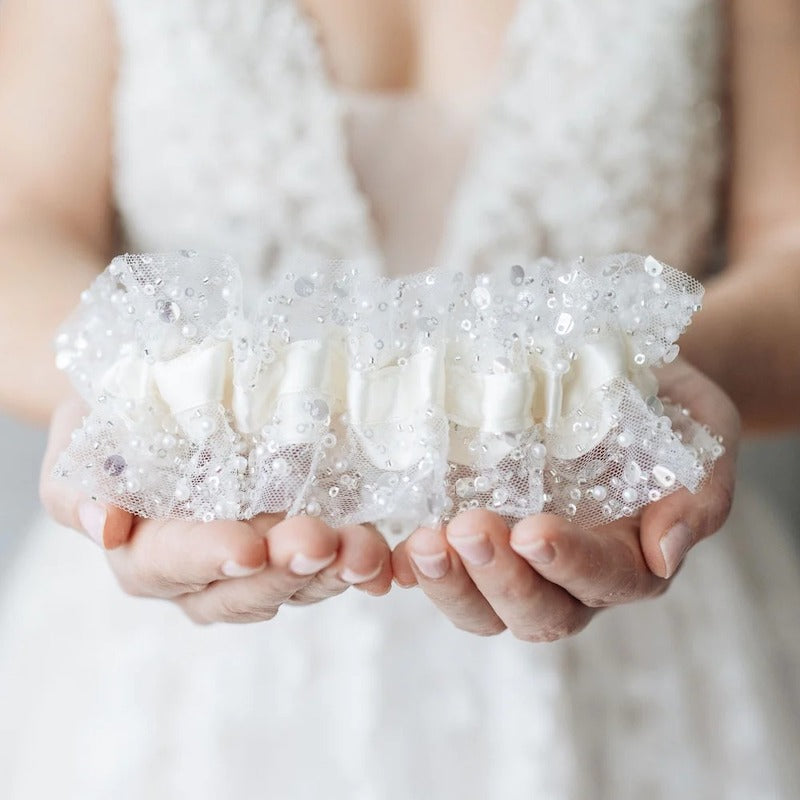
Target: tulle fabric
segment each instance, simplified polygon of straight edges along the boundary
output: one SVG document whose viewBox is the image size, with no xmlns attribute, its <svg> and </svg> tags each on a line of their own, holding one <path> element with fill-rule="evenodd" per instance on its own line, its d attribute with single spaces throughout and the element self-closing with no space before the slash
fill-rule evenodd
<svg viewBox="0 0 800 800">
<path fill-rule="evenodd" d="M 677 338 L 700 307 L 703 287 L 694 279 L 651 258 L 627 254 L 561 263 L 546 259 L 502 267 L 471 280 L 461 273 L 431 271 L 394 280 L 363 278 L 356 267 L 336 263 L 311 272 L 290 272 L 264 287 L 257 300 L 233 261 L 185 251 L 174 255 L 131 255 L 118 258 L 84 295 L 80 309 L 58 337 L 58 359 L 92 409 L 56 467 L 56 474 L 74 481 L 85 492 L 149 518 L 249 518 L 263 512 L 307 513 L 336 526 L 369 521 L 407 529 L 438 523 L 467 508 L 487 507 L 513 520 L 546 510 L 592 525 L 629 515 L 681 486 L 697 491 L 723 447 L 679 408 L 659 399 L 653 369 L 677 357 Z"/>
</svg>

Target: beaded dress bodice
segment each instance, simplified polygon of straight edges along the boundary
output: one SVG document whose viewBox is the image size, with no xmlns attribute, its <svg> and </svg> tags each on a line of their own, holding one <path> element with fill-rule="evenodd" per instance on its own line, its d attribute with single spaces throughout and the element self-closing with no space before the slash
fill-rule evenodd
<svg viewBox="0 0 800 800">
<path fill-rule="evenodd" d="M 438 266 L 475 270 L 543 255 L 566 257 L 628 250 L 649 252 L 681 269 L 699 269 L 704 263 L 716 213 L 722 145 L 720 118 L 721 42 L 720 11 L 716 0 L 659 0 L 645 4 L 616 0 L 587 4 L 569 0 L 521 0 L 506 36 L 496 93 L 474 120 L 474 130 L 439 238 Z M 329 79 L 315 27 L 293 0 L 258 0 L 248 4 L 213 0 L 115 0 L 120 36 L 121 60 L 116 109 L 115 166 L 116 196 L 130 249 L 154 251 L 184 248 L 228 253 L 260 275 L 311 259 L 346 258 L 368 263 L 378 273 L 386 271 L 374 209 L 354 170 L 350 150 L 359 141 L 347 132 L 348 101 Z M 426 200 L 426 175 L 420 174 L 419 197 Z M 410 154 L 409 170 L 419 169 Z"/>
</svg>

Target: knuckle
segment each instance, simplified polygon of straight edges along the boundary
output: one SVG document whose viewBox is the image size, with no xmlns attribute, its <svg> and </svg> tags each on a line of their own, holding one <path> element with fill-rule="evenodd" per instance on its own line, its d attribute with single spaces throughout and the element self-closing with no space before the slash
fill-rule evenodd
<svg viewBox="0 0 800 800">
<path fill-rule="evenodd" d="M 461 512 L 450 524 L 450 528 L 455 524 L 459 530 L 468 530 L 472 531 L 483 530 L 495 530 L 501 527 L 507 530 L 507 526 L 503 519 L 497 514 L 487 509 L 481 508 L 471 509 Z"/>
<path fill-rule="evenodd" d="M 150 593 L 145 590 L 143 585 L 130 570 L 115 570 L 116 581 L 124 593 L 132 597 L 136 597 L 141 598 L 150 596 Z"/>
<path fill-rule="evenodd" d="M 499 584 L 493 591 L 493 596 L 497 598 L 497 601 L 512 607 L 517 607 L 526 604 L 530 601 L 530 585 L 518 575 L 513 575 L 510 577 L 502 580 Z"/>
<path fill-rule="evenodd" d="M 217 608 L 214 616 L 218 621 L 235 624 L 243 624 L 270 620 L 274 618 L 277 613 L 277 609 L 271 606 L 257 607 L 243 607 L 236 603 L 226 598 L 221 598 L 218 602 Z"/>
<path fill-rule="evenodd" d="M 369 541 L 373 538 L 375 534 L 374 530 L 365 525 L 359 524 L 354 524 L 352 525 L 347 525 L 338 529 L 339 533 L 345 536 L 355 538 L 361 541 Z"/>
<path fill-rule="evenodd" d="M 521 628 L 514 626 L 511 630 L 513 637 L 520 641 L 528 643 L 542 643 L 555 641 L 560 637 L 552 630 L 548 628 L 530 629 L 526 627 Z"/>
<path fill-rule="evenodd" d="M 47 476 L 43 467 L 39 475 L 38 486 L 38 497 L 40 503 L 50 516 L 54 516 L 52 506 L 52 495 L 49 474 Z"/>
<path fill-rule="evenodd" d="M 728 481 L 722 481 L 715 488 L 714 500 L 707 506 L 706 533 L 711 534 L 719 530 L 728 518 L 732 507 L 734 494 L 733 484 Z"/>
<path fill-rule="evenodd" d="M 671 581 L 669 580 L 659 580 L 654 583 L 653 588 L 650 597 L 654 599 L 660 597 L 665 594 L 670 585 Z"/>
<path fill-rule="evenodd" d="M 506 626 L 499 618 L 492 620 L 480 620 L 482 621 L 454 619 L 450 621 L 460 630 L 481 637 L 491 637 L 496 636 L 502 633 L 506 630 Z"/>
<path fill-rule="evenodd" d="M 195 581 L 183 582 L 170 575 L 163 566 L 158 566 L 158 560 L 137 557 L 132 559 L 131 565 L 125 572 L 126 585 L 130 588 L 129 594 L 141 597 L 151 596 L 160 597 L 168 597 L 178 594 L 201 592 L 207 585 Z"/>
<path fill-rule="evenodd" d="M 287 519 L 277 525 L 271 532 L 277 535 L 282 532 L 288 535 L 293 539 L 299 536 L 315 539 L 322 538 L 327 538 L 331 533 L 331 529 L 319 518 L 307 515 L 299 515 Z"/>
<path fill-rule="evenodd" d="M 195 607 L 190 604 L 182 603 L 178 603 L 179 606 L 190 621 L 199 626 L 205 627 L 209 626 L 214 622 L 212 620 L 201 613 Z"/>
<path fill-rule="evenodd" d="M 629 568 L 619 573 L 618 578 L 612 586 L 608 586 L 603 593 L 590 595 L 588 599 L 581 601 L 587 606 L 593 608 L 603 608 L 611 606 L 630 603 L 643 598 L 649 596 L 649 591 L 644 585 L 643 571 L 636 568 Z"/>
<path fill-rule="evenodd" d="M 609 598 L 604 596 L 591 595 L 580 600 L 589 608 L 598 609 L 605 608 L 614 604 Z"/>
<path fill-rule="evenodd" d="M 51 481 L 48 477 L 43 476 L 39 485 L 39 500 L 47 515 L 61 525 L 69 527 L 74 527 L 76 523 L 76 517 L 77 515 L 72 503 L 67 501 L 65 495 L 54 488 Z"/>
<path fill-rule="evenodd" d="M 159 596 L 169 593 L 175 589 L 177 585 L 174 581 L 170 580 L 162 570 L 158 568 L 154 568 L 152 564 L 139 562 L 134 564 L 131 577 L 136 584 L 144 589 L 147 593 Z"/>
<path fill-rule="evenodd" d="M 525 624 L 516 624 L 510 627 L 511 632 L 515 639 L 523 642 L 534 643 L 550 642 L 561 638 L 555 628 L 551 626 L 536 626 Z"/>
<path fill-rule="evenodd" d="M 313 581 L 293 594 L 290 599 L 297 604 L 309 605 L 314 604 L 338 595 L 350 588 L 348 584 L 334 577 L 330 577 Z"/>
<path fill-rule="evenodd" d="M 579 613 L 571 612 L 560 619 L 549 622 L 545 625 L 537 627 L 530 627 L 526 626 L 512 628 L 512 633 L 518 640 L 530 643 L 548 643 L 558 641 L 573 636 L 582 630 L 588 622 Z"/>
</svg>

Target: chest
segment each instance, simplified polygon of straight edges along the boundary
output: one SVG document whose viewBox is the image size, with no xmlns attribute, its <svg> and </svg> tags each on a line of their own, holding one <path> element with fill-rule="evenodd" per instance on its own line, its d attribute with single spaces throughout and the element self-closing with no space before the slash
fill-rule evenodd
<svg viewBox="0 0 800 800">
<path fill-rule="evenodd" d="M 494 71 L 501 57 L 505 36 L 517 10 L 518 0 L 364 0 L 296 0 L 300 10 L 317 29 L 329 74 L 338 85 L 373 91 L 420 91 L 433 95 L 461 92 L 485 81 Z"/>
</svg>

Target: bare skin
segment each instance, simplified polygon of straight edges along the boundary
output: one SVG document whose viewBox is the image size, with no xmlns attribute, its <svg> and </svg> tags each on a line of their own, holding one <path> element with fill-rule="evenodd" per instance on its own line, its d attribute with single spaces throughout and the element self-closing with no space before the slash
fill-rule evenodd
<svg viewBox="0 0 800 800">
<path fill-rule="evenodd" d="M 360 586 L 376 594 L 387 590 L 392 574 L 401 585 L 418 584 L 457 626 L 482 634 L 509 628 L 526 640 L 552 639 L 580 630 L 597 606 L 649 597 L 663 590 L 690 546 L 722 525 L 730 502 L 739 419 L 723 393 L 699 373 L 707 373 L 734 399 L 748 428 L 782 428 L 800 422 L 800 351 L 786 344 L 800 339 L 800 7 L 791 0 L 731 1 L 733 160 L 730 178 L 729 269 L 709 288 L 705 309 L 684 339 L 683 352 L 699 370 L 673 375 L 697 416 L 725 434 L 730 453 L 716 474 L 712 497 L 679 493 L 649 507 L 640 519 L 602 532 L 581 531 L 545 514 L 522 522 L 511 532 L 490 512 L 466 514 L 441 531 L 418 531 L 390 557 L 378 534 L 369 528 L 337 531 L 301 520 L 212 523 L 206 532 L 172 523 L 137 520 L 116 508 L 100 509 L 95 530 L 123 587 L 130 593 L 173 598 L 197 621 L 269 619 L 286 600 L 314 602 L 339 593 L 358 577 Z M 104 0 L 79 0 L 59 5 L 40 0 L 5 0 L 0 8 L 0 271 L 0 340 L 14 344 L 0 350 L 0 404 L 21 416 L 44 422 L 57 409 L 51 429 L 51 458 L 80 413 L 61 376 L 53 370 L 50 343 L 54 329 L 72 307 L 77 293 L 101 270 L 116 250 L 111 184 L 111 106 L 117 60 L 112 20 Z M 318 22 L 332 77 L 339 83 L 370 89 L 416 90 L 443 95 L 485 78 L 495 66 L 516 1 L 459 3 L 454 0 L 301 0 L 306 12 Z M 55 519 L 81 530 L 80 498 L 50 481 L 44 469 L 41 494 Z M 448 569 L 440 578 L 427 578 L 407 557 L 416 548 L 419 555 L 446 554 Z M 481 566 L 457 555 L 462 540 L 491 543 L 491 559 Z M 289 565 L 298 553 L 308 559 L 336 559 L 310 575 L 292 576 Z M 664 539 L 679 521 L 690 531 L 677 542 Z M 222 567 L 233 563 L 256 574 L 228 577 Z M 552 546 L 554 557 L 545 564 L 529 555 L 545 553 Z"/>
</svg>

